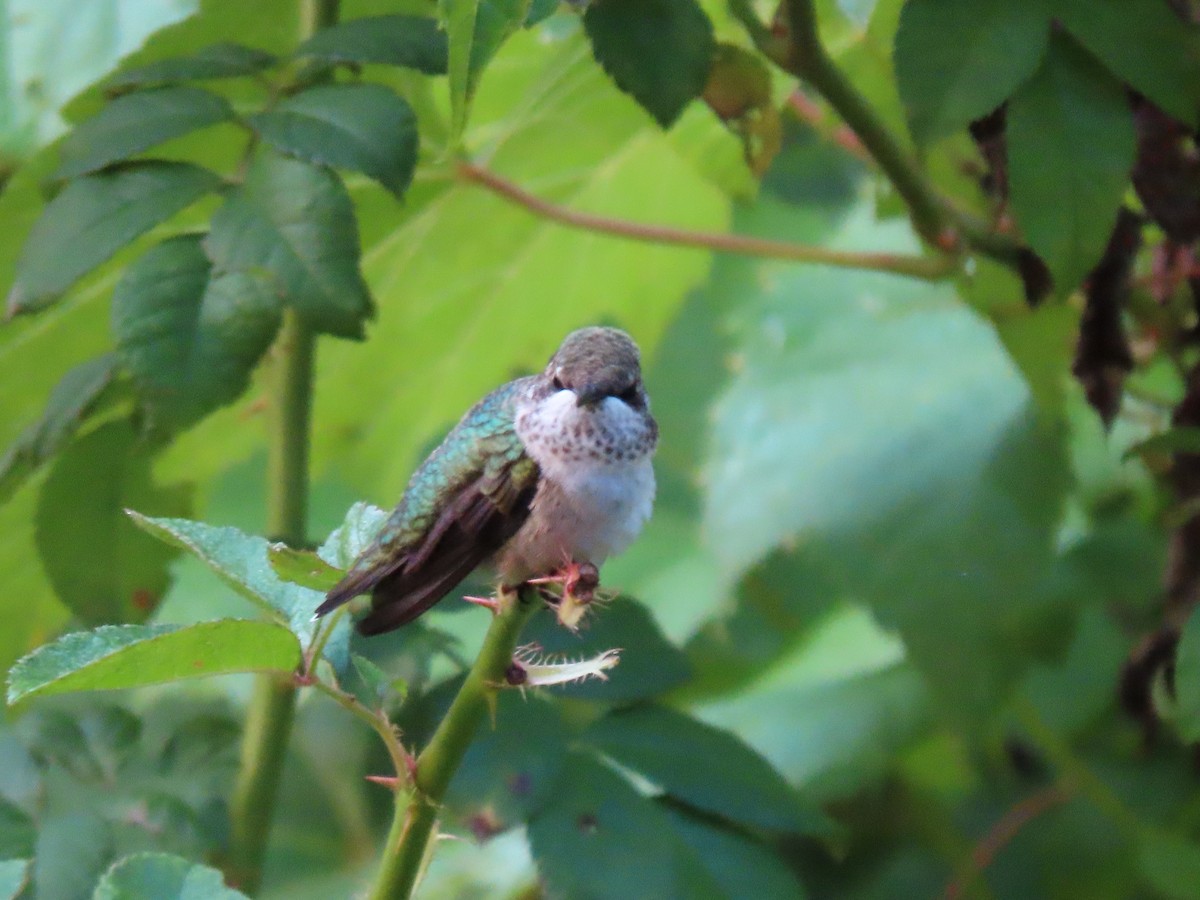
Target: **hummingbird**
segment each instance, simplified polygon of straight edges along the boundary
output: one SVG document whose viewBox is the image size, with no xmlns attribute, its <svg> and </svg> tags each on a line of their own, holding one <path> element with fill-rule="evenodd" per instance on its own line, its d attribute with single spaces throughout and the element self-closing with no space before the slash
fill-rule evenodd
<svg viewBox="0 0 1200 900">
<path fill-rule="evenodd" d="M 356 624 L 360 634 L 375 635 L 403 626 L 426 612 L 479 566 L 489 563 L 502 585 L 509 588 L 584 564 L 597 565 L 626 548 L 637 536 L 651 512 L 656 486 L 651 462 L 659 432 L 642 379 L 638 346 L 623 330 L 589 326 L 569 333 L 540 374 L 519 378 L 497 388 L 473 406 L 413 474 L 396 509 L 316 611 L 320 617 L 359 595 L 371 593 L 371 611 Z"/>
</svg>

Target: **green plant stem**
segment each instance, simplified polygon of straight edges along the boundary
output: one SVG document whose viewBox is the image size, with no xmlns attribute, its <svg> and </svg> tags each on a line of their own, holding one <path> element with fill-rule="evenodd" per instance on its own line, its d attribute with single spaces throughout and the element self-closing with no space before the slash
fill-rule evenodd
<svg viewBox="0 0 1200 900">
<path fill-rule="evenodd" d="M 315 336 L 295 312 L 288 310 L 273 350 L 270 395 L 269 449 L 267 479 L 267 528 L 271 538 L 302 546 L 306 539 L 309 434 Z M 244 730 L 239 769 L 231 800 L 231 834 L 228 866 L 230 877 L 245 893 L 255 893 L 261 884 L 262 868 L 275 803 L 294 716 L 296 690 L 292 681 L 271 675 L 257 676 Z"/>
<path fill-rule="evenodd" d="M 745 27 L 757 46 L 768 58 L 806 83 L 828 102 L 855 134 L 906 203 L 916 232 L 929 244 L 947 254 L 956 254 L 964 245 L 1009 267 L 1017 268 L 1023 246 L 1008 235 L 996 231 L 988 223 L 957 209 L 934 188 L 919 164 L 832 59 L 819 36 L 814 0 L 785 0 L 789 34 L 787 40 L 761 22 L 747 0 L 730 0 L 730 11 Z"/>
<path fill-rule="evenodd" d="M 412 895 L 424 865 L 444 794 L 496 692 L 503 681 L 523 626 L 539 604 L 534 598 L 509 594 L 503 598 L 500 611 L 492 621 L 475 662 L 446 714 L 429 743 L 417 760 L 413 787 L 405 803 L 403 794 L 397 793 L 397 805 L 378 875 L 369 896 L 373 900 L 404 900 Z"/>
</svg>

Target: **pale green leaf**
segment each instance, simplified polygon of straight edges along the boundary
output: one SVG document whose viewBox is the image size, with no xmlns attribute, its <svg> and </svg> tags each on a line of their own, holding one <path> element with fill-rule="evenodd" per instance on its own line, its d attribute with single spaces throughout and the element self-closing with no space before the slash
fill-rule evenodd
<svg viewBox="0 0 1200 900">
<path fill-rule="evenodd" d="M 103 626 L 91 631 L 74 632 L 41 647 L 17 662 L 9 673 L 7 698 L 10 704 L 34 696 L 69 692 L 129 688 L 217 674 L 272 671 L 290 674 L 300 662 L 300 649 L 294 635 L 282 626 L 268 622 L 227 619 L 188 626 L 156 625 Z"/>
<path fill-rule="evenodd" d="M 26 884 L 31 861 L 27 859 L 7 859 L 0 861 L 0 900 L 15 900 L 21 893 Z"/>
<path fill-rule="evenodd" d="M 97 885 L 92 900 L 245 900 L 246 895 L 225 885 L 222 874 L 216 869 L 175 856 L 162 853 L 141 853 L 125 857 L 117 862 L 106 872 Z"/>
</svg>

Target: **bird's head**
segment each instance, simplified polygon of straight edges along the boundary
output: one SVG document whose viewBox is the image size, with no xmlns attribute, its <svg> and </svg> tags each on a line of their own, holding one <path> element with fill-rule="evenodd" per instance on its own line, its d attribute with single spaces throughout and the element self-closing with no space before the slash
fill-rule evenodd
<svg viewBox="0 0 1200 900">
<path fill-rule="evenodd" d="M 641 376 L 639 349 L 625 331 L 609 327 L 588 327 L 571 332 L 547 364 L 545 375 L 555 391 L 573 391 L 578 407 L 592 407 L 609 397 L 615 397 L 634 409 L 646 409 L 647 399 Z"/>
</svg>

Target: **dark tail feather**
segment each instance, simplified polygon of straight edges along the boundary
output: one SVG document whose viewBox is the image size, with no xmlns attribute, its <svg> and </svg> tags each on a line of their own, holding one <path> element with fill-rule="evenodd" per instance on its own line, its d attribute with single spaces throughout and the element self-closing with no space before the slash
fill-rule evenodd
<svg viewBox="0 0 1200 900">
<path fill-rule="evenodd" d="M 356 597 L 372 591 L 377 585 L 394 574 L 399 566 L 399 561 L 396 566 L 380 568 L 373 567 L 356 572 L 352 571 L 327 592 L 326 599 L 316 608 L 315 617 L 322 617 Z"/>
<path fill-rule="evenodd" d="M 392 630 L 413 621 L 437 603 L 471 572 L 477 566 L 477 560 L 467 554 L 436 572 L 423 571 L 416 577 L 404 571 L 393 572 L 375 585 L 372 594 L 372 611 L 358 621 L 356 627 L 361 635 L 370 636 Z"/>
</svg>

